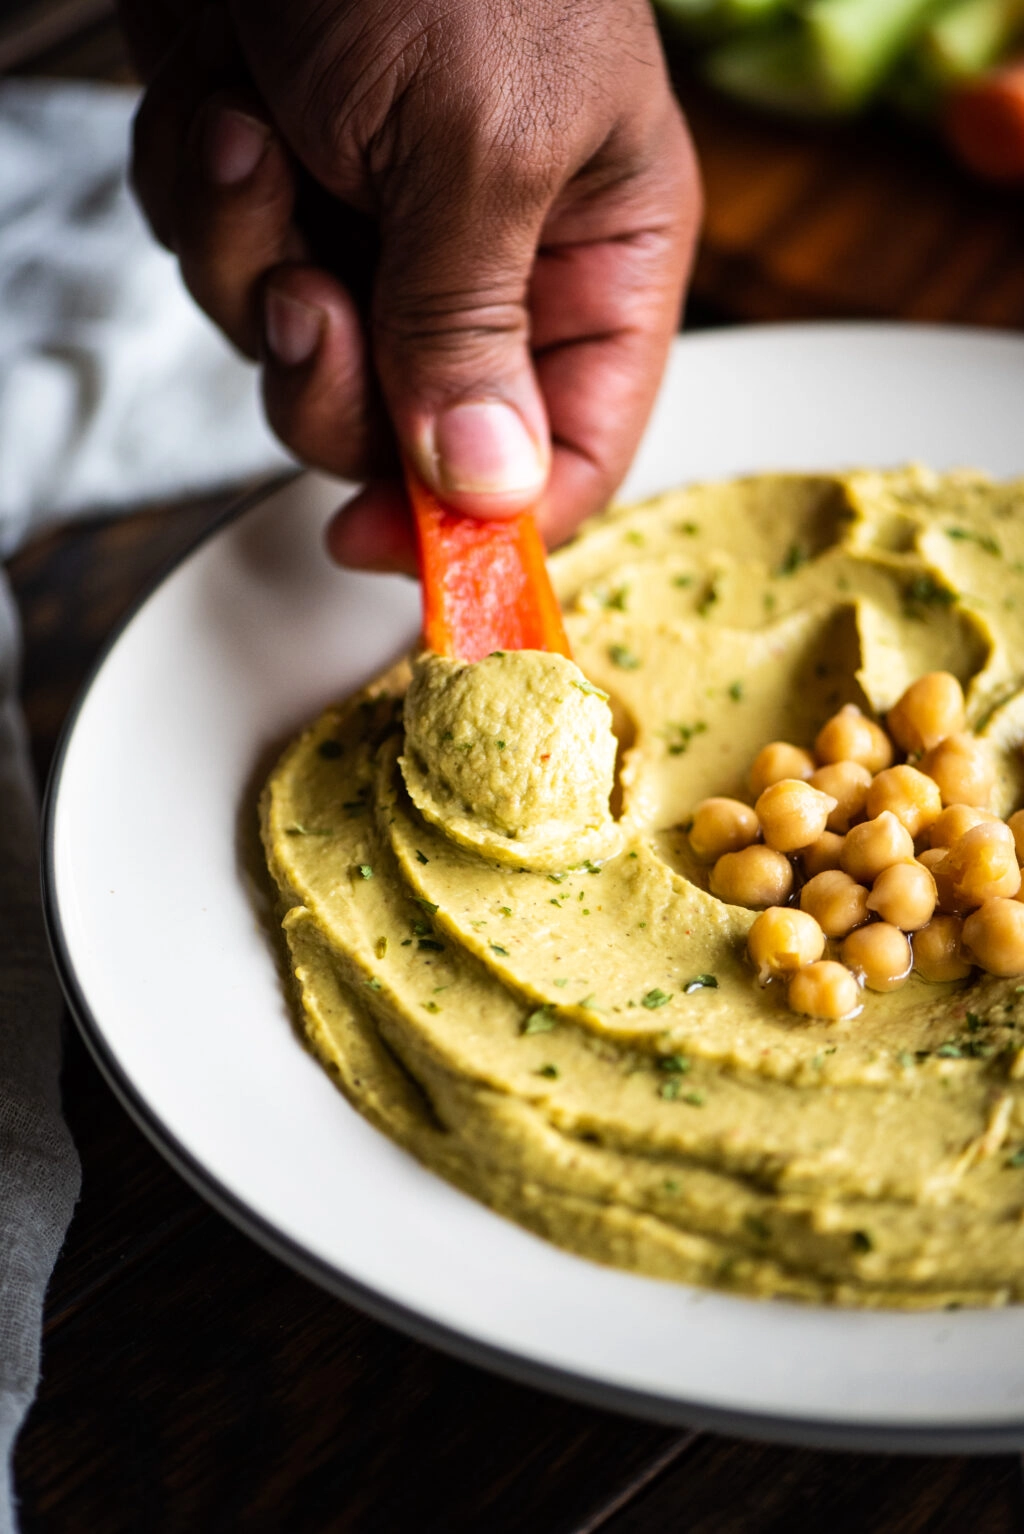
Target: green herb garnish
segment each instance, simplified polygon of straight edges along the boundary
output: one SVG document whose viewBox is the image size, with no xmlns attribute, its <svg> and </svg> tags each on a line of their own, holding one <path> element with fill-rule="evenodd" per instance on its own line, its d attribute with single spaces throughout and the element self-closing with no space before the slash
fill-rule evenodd
<svg viewBox="0 0 1024 1534">
<path fill-rule="evenodd" d="M 339 758 L 342 754 L 342 746 L 337 740 L 331 739 L 321 741 L 317 749 L 320 756 L 327 760 L 333 760 Z"/>
<path fill-rule="evenodd" d="M 373 869 L 371 865 L 367 864 L 358 865 L 358 871 L 360 875 L 364 880 L 370 880 L 373 876 Z"/>
<path fill-rule="evenodd" d="M 524 1022 L 522 1029 L 524 1035 L 540 1034 L 552 1031 L 556 1025 L 555 1015 L 549 1007 L 543 1006 L 530 1013 Z"/>
<path fill-rule="evenodd" d="M 415 853 L 417 860 L 420 864 L 425 865 L 429 863 L 429 859 L 419 848 L 415 849 Z"/>
<path fill-rule="evenodd" d="M 1006 1163 L 1007 1167 L 1018 1168 L 1024 1167 L 1024 1146 L 1009 1156 Z"/>
<path fill-rule="evenodd" d="M 364 986 L 371 990 L 378 991 L 381 989 L 381 982 L 375 978 L 371 978 L 364 981 Z"/>
<path fill-rule="evenodd" d="M 915 577 L 904 587 L 903 596 L 904 613 L 910 616 L 915 616 L 915 609 L 924 606 L 950 607 L 958 601 L 958 594 L 951 588 L 939 582 L 931 574 L 922 574 Z"/>
<path fill-rule="evenodd" d="M 946 536 L 955 541 L 968 541 L 974 543 L 984 551 L 996 557 L 1001 557 L 1002 553 L 1001 547 L 995 538 L 990 535 L 962 526 L 951 526 L 944 529 Z"/>
<path fill-rule="evenodd" d="M 730 698 L 737 703 L 743 700 L 744 694 L 744 683 L 740 680 L 736 680 L 729 685 L 727 690 Z"/>
<path fill-rule="evenodd" d="M 439 908 L 437 904 L 430 901 L 424 897 L 413 896 L 413 899 L 431 914 L 435 914 Z"/>
<path fill-rule="evenodd" d="M 705 988 L 718 989 L 718 981 L 716 976 L 712 974 L 700 974 L 687 982 L 682 987 L 684 994 L 690 994 Z"/>
<path fill-rule="evenodd" d="M 792 542 L 789 547 L 782 561 L 775 572 L 779 576 L 787 576 L 796 572 L 801 566 L 807 562 L 809 556 L 804 548 L 798 542 Z"/>
<path fill-rule="evenodd" d="M 550 1079 L 557 1079 L 560 1073 L 557 1066 L 551 1063 L 546 1063 L 536 1072 L 541 1076 Z"/>
<path fill-rule="evenodd" d="M 659 988 L 653 988 L 640 999 L 643 1007 L 649 1010 L 655 1010 L 667 1004 L 672 998 L 670 993 L 666 993 Z"/>
<path fill-rule="evenodd" d="M 672 1100 L 678 1097 L 681 1087 L 680 1080 L 672 1078 L 662 1083 L 659 1089 L 659 1096 L 664 1099 L 668 1100 Z"/>
<path fill-rule="evenodd" d="M 501 945 L 491 942 L 489 945 L 492 951 L 497 955 L 506 957 L 509 956 L 509 951 Z"/>
<path fill-rule="evenodd" d="M 697 1091 L 690 1091 L 683 1094 L 683 1101 L 691 1106 L 698 1107 L 703 1107 L 707 1101 L 704 1093 Z"/>
<path fill-rule="evenodd" d="M 417 946 L 419 951 L 439 952 L 444 952 L 444 945 L 435 939 L 424 937 L 418 940 Z"/>
<path fill-rule="evenodd" d="M 660 1058 L 658 1063 L 661 1070 L 670 1074 L 686 1074 L 691 1069 L 691 1062 L 689 1058 L 680 1054 L 674 1054 Z"/>
<path fill-rule="evenodd" d="M 851 1244 L 854 1250 L 859 1253 L 868 1253 L 874 1249 L 874 1242 L 869 1232 L 862 1230 L 858 1230 L 851 1233 Z"/>
<path fill-rule="evenodd" d="M 637 656 L 626 646 L 622 644 L 614 644 L 608 647 L 608 655 L 613 664 L 623 669 L 630 670 L 638 669 L 642 663 L 641 659 Z"/>
<path fill-rule="evenodd" d="M 593 695 L 607 702 L 609 698 L 608 693 L 585 679 L 581 681 L 573 679 L 572 685 L 585 694 Z"/>
</svg>

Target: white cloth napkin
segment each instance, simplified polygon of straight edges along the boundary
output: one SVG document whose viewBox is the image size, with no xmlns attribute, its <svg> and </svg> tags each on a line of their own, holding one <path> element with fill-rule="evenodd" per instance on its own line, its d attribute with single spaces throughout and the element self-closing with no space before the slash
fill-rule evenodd
<svg viewBox="0 0 1024 1534">
<path fill-rule="evenodd" d="M 215 488 L 291 462 L 261 420 L 254 374 L 193 304 L 177 274 L 175 259 L 152 240 L 126 186 L 126 157 L 136 92 L 120 88 L 38 81 L 0 83 L 0 558 L 44 521 Z"/>
<path fill-rule="evenodd" d="M 193 305 L 178 277 L 174 260 L 151 240 L 127 190 L 124 176 L 134 92 L 84 85 L 13 81 L 0 84 L 0 559 L 46 522 L 219 487 L 290 463 L 260 420 L 253 369 L 241 361 Z M 57 1082 L 60 1005 L 46 950 L 39 905 L 34 792 L 17 699 L 17 625 L 13 600 L 0 572 L 0 1534 L 10 1534 L 16 1525 L 10 1479 L 11 1447 L 38 1380 L 42 1297 L 79 1191 L 78 1159 L 60 1116 Z"/>
</svg>

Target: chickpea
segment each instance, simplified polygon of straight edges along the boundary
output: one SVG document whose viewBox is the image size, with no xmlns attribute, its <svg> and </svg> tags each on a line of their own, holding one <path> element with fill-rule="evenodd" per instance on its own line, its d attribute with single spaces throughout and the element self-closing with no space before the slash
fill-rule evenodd
<svg viewBox="0 0 1024 1534">
<path fill-rule="evenodd" d="M 843 836 L 826 830 L 820 837 L 807 848 L 802 849 L 800 857 L 804 872 L 809 879 L 819 873 L 829 869 L 838 869 L 840 855 L 844 840 Z"/>
<path fill-rule="evenodd" d="M 938 818 L 942 810 L 941 795 L 937 784 L 922 772 L 909 765 L 897 765 L 884 770 L 875 776 L 866 794 L 865 806 L 868 818 L 873 819 L 886 810 L 892 811 L 915 839 Z"/>
<path fill-rule="evenodd" d="M 836 802 L 836 808 L 830 813 L 826 825 L 827 830 L 845 834 L 864 808 L 866 796 L 872 780 L 870 771 L 860 763 L 845 760 L 825 765 L 817 769 L 809 779 L 811 786 L 831 796 Z"/>
<path fill-rule="evenodd" d="M 917 861 L 928 870 L 935 882 L 937 895 L 936 906 L 939 911 L 945 913 L 961 913 L 964 908 L 956 892 L 955 881 L 948 863 L 948 848 L 927 849 L 920 854 Z"/>
<path fill-rule="evenodd" d="M 1004 977 L 1012 977 L 1024 974 L 1024 904 L 1011 899 L 994 898 L 988 900 L 967 918 L 963 927 L 963 943 L 983 969 L 991 974 Z"/>
<path fill-rule="evenodd" d="M 775 741 L 767 744 L 759 751 L 752 764 L 748 776 L 749 788 L 756 798 L 769 786 L 784 779 L 808 780 L 814 770 L 815 763 L 809 752 L 787 742 Z"/>
<path fill-rule="evenodd" d="M 1018 863 L 1024 863 L 1024 810 L 1018 810 L 1011 815 L 1006 823 L 1013 834 Z"/>
<path fill-rule="evenodd" d="M 927 924 L 933 915 L 937 901 L 937 889 L 935 879 L 926 867 L 919 862 L 892 865 L 883 871 L 874 882 L 867 904 L 869 910 L 881 916 L 883 920 L 907 932 L 915 931 Z"/>
<path fill-rule="evenodd" d="M 800 909 L 812 917 L 830 939 L 844 937 L 853 929 L 868 920 L 868 890 L 839 869 L 822 871 L 805 884 L 800 893 Z"/>
<path fill-rule="evenodd" d="M 956 915 L 939 914 L 913 935 L 912 944 L 915 971 L 925 980 L 931 982 L 953 981 L 965 978 L 971 973 L 972 964 L 963 955 L 961 944 L 964 919 Z"/>
<path fill-rule="evenodd" d="M 694 854 L 704 863 L 714 863 L 723 853 L 738 851 L 756 841 L 759 834 L 759 823 L 754 809 L 738 800 L 725 797 L 713 797 L 704 800 L 696 807 L 689 835 L 690 844 Z"/>
<path fill-rule="evenodd" d="M 965 703 L 961 686 L 957 678 L 948 672 L 933 672 L 922 676 L 909 686 L 887 714 L 888 730 L 902 750 L 909 754 L 927 751 L 949 735 L 962 731 L 965 723 Z"/>
<path fill-rule="evenodd" d="M 886 992 L 899 988 L 909 976 L 913 962 L 910 941 L 899 928 L 887 922 L 878 922 L 856 929 L 844 941 L 842 947 L 842 959 L 869 990 Z"/>
<path fill-rule="evenodd" d="M 977 907 L 987 900 L 1000 897 L 1011 898 L 1020 890 L 1021 874 L 1017 861 L 1013 831 L 1002 821 L 982 822 L 972 828 L 948 851 L 944 869 L 951 876 L 955 895 L 963 909 Z"/>
<path fill-rule="evenodd" d="M 817 759 L 823 765 L 845 760 L 858 762 L 874 774 L 889 766 L 894 758 L 892 745 L 884 730 L 866 717 L 855 704 L 847 704 L 823 726 L 816 739 L 814 748 Z"/>
<path fill-rule="evenodd" d="M 912 835 L 891 811 L 883 811 L 878 817 L 853 827 L 846 837 L 840 859 L 841 868 L 859 882 L 871 885 L 883 869 L 894 863 L 911 861 L 915 855 Z"/>
<path fill-rule="evenodd" d="M 997 819 L 996 815 L 979 807 L 962 804 L 953 804 L 942 811 L 928 830 L 931 848 L 950 847 L 974 826 L 986 820 L 991 821 Z"/>
<path fill-rule="evenodd" d="M 710 890 L 716 897 L 728 903 L 758 909 L 784 904 L 792 890 L 794 877 L 792 866 L 783 853 L 758 843 L 736 852 L 724 854 L 715 864 L 710 877 Z"/>
<path fill-rule="evenodd" d="M 762 985 L 773 979 L 789 975 L 806 965 L 820 959 L 825 946 L 825 934 L 814 919 L 802 911 L 789 907 L 771 907 L 761 913 L 751 926 L 748 936 L 748 953 L 758 972 Z"/>
<path fill-rule="evenodd" d="M 830 1020 L 836 1020 L 851 1017 L 859 1011 L 862 1004 L 860 988 L 854 975 L 839 962 L 828 960 L 820 960 L 798 971 L 789 982 L 787 998 L 791 1010 L 804 1015 Z"/>
<path fill-rule="evenodd" d="M 925 754 L 920 763 L 921 770 L 936 781 L 939 787 L 944 805 L 961 804 L 984 807 L 988 802 L 995 783 L 995 767 L 988 745 L 968 732 L 959 732 L 947 737 Z"/>
<path fill-rule="evenodd" d="M 836 805 L 836 800 L 812 787 L 808 782 L 792 779 L 784 779 L 766 788 L 757 799 L 755 807 L 766 844 L 778 851 L 791 852 L 811 844 L 824 832 L 827 818 Z"/>
</svg>

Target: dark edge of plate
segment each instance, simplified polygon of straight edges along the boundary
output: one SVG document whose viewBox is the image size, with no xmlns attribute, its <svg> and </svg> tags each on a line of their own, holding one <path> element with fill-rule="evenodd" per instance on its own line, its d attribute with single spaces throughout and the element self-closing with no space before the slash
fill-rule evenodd
<svg viewBox="0 0 1024 1534">
<path fill-rule="evenodd" d="M 579 1375 L 536 1360 L 526 1359 L 454 1330 L 372 1290 L 339 1269 L 314 1256 L 253 1211 L 197 1161 L 160 1120 L 122 1070 L 80 988 L 65 938 L 55 889 L 55 815 L 64 764 L 81 709 L 112 650 L 156 590 L 213 536 L 302 475 L 300 471 L 255 489 L 231 506 L 156 575 L 112 632 L 95 661 L 63 725 L 46 783 L 41 818 L 41 897 L 47 937 L 56 972 L 72 1016 L 101 1074 L 133 1121 L 188 1184 L 241 1231 L 300 1274 L 375 1319 L 474 1366 L 485 1367 L 516 1382 L 538 1387 L 590 1406 L 671 1425 L 796 1446 L 907 1454 L 1018 1453 L 1024 1445 L 1024 1421 L 984 1427 L 969 1424 L 922 1427 L 880 1423 L 845 1423 L 747 1413 L 654 1394 Z"/>
</svg>

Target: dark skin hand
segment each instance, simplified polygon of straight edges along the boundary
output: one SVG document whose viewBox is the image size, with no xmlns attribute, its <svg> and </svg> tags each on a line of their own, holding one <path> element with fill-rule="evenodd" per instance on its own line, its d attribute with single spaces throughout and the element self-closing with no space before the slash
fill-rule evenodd
<svg viewBox="0 0 1024 1534">
<path fill-rule="evenodd" d="M 135 126 L 133 176 L 138 196 L 157 236 L 176 253 L 191 293 L 240 350 L 261 362 L 265 405 L 271 425 L 291 450 L 312 465 L 366 484 L 330 528 L 330 550 L 344 564 L 381 569 L 414 568 L 412 529 L 399 471 L 401 453 L 448 506 L 477 516 L 503 516 L 534 507 L 547 542 L 556 544 L 607 502 L 628 466 L 649 412 L 678 320 L 699 218 L 699 183 L 688 135 L 670 88 L 647 0 L 237 0 L 228 7 L 200 7 L 191 0 L 120 0 L 123 23 L 147 88 Z"/>
</svg>

